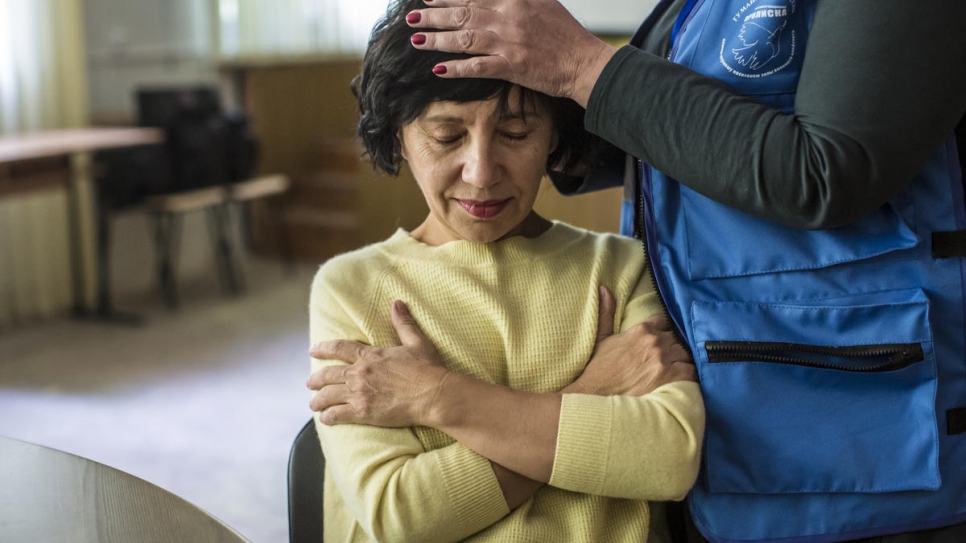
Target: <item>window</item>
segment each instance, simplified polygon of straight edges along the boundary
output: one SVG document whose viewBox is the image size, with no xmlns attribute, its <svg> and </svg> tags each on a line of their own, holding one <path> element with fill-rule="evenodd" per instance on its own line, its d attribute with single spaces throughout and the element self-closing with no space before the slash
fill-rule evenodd
<svg viewBox="0 0 966 543">
<path fill-rule="evenodd" d="M 318 53 L 357 53 L 365 50 L 371 28 L 386 11 L 387 0 L 218 0 L 218 9 L 221 56 L 227 58 L 237 57 L 294 55 Z"/>
</svg>

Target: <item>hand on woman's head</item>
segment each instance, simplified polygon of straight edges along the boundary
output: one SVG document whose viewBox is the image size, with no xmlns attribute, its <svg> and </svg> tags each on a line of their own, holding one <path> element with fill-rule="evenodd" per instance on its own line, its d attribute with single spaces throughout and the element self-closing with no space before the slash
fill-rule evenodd
<svg viewBox="0 0 966 543">
<path fill-rule="evenodd" d="M 428 8 L 411 11 L 406 20 L 416 33 L 411 40 L 414 47 L 425 50 L 460 52 L 478 55 L 472 58 L 450 60 L 434 66 L 434 72 L 441 77 L 478 77 L 502 79 L 554 96 L 571 98 L 584 107 L 597 78 L 615 50 L 588 31 L 556 0 L 433 0 L 425 3 Z"/>
<path fill-rule="evenodd" d="M 413 9 L 427 6 L 419 0 L 404 0 L 391 4 L 385 18 L 379 21 L 373 30 L 363 62 L 361 74 L 353 82 L 353 91 L 357 98 L 361 115 L 357 132 L 375 168 L 393 175 L 398 174 L 402 159 L 399 135 L 403 127 L 421 115 L 432 102 L 448 101 L 462 103 L 498 98 L 504 104 L 516 86 L 511 82 L 489 78 L 470 78 L 466 79 L 440 78 L 433 74 L 433 67 L 442 63 L 469 59 L 473 56 L 463 53 L 415 49 L 410 42 L 413 32 L 405 18 Z M 559 137 L 559 143 L 547 159 L 546 169 L 555 168 L 566 171 L 583 166 L 597 139 L 583 128 L 583 109 L 571 100 L 554 97 L 524 88 L 519 96 L 524 104 L 543 103 L 551 115 Z"/>
</svg>

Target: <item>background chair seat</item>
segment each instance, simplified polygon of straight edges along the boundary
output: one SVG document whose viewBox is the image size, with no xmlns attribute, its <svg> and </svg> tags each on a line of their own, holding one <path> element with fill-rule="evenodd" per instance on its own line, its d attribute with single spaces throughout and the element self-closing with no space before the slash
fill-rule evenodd
<svg viewBox="0 0 966 543">
<path fill-rule="evenodd" d="M 281 194 L 287 192 L 290 186 L 290 181 L 287 176 L 280 174 L 273 174 L 235 182 L 228 185 L 228 192 L 230 200 L 239 201 L 244 201 L 263 198 Z"/>
</svg>

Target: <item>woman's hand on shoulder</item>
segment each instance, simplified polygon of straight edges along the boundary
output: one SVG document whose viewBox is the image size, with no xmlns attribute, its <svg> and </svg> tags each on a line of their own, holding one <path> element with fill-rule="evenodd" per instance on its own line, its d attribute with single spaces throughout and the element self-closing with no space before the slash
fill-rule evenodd
<svg viewBox="0 0 966 543">
<path fill-rule="evenodd" d="M 583 372 L 573 383 L 564 389 L 563 393 L 578 393 L 598 395 L 618 395 L 641 396 L 669 383 L 680 381 L 697 381 L 697 372 L 686 349 L 679 343 L 666 319 L 659 317 L 637 324 L 618 334 L 614 334 L 614 316 L 616 303 L 612 294 L 606 287 L 601 287 L 597 344 L 590 360 Z"/>
<path fill-rule="evenodd" d="M 308 352 L 314 359 L 346 361 L 347 365 L 329 365 L 312 374 L 306 384 L 315 393 L 309 406 L 320 413 L 321 422 L 328 425 L 352 423 L 386 427 L 406 427 L 425 424 L 431 417 L 434 402 L 449 372 L 442 363 L 434 345 L 423 333 L 403 302 L 397 300 L 391 308 L 391 320 L 402 345 L 386 348 L 374 347 L 347 340 L 336 340 L 319 343 Z"/>
</svg>

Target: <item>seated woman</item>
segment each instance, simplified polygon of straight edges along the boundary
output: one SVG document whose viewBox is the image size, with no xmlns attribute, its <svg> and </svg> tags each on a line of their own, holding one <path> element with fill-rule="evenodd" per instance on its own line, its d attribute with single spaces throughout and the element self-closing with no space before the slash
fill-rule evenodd
<svg viewBox="0 0 966 543">
<path fill-rule="evenodd" d="M 319 391 L 311 401 L 327 465 L 325 484 L 325 541 L 666 541 L 666 528 L 648 502 L 682 499 L 696 478 L 704 423 L 703 403 L 686 352 L 650 320 L 661 312 L 639 241 L 590 232 L 542 218 L 531 209 L 547 168 L 572 168 L 584 158 L 588 136 L 582 131 L 582 111 L 575 105 L 496 80 L 436 79 L 431 67 L 455 55 L 421 52 L 410 47 L 404 15 L 422 2 L 403 0 L 374 29 L 356 90 L 362 114 L 358 131 L 375 166 L 394 175 L 406 161 L 431 210 L 423 223 L 409 233 L 400 229 L 387 240 L 326 261 L 314 280 L 310 303 L 311 341 L 319 346 L 308 386 Z M 611 334 L 615 325 L 637 335 L 623 343 Z M 616 353 L 632 344 L 639 352 Z"/>
</svg>

